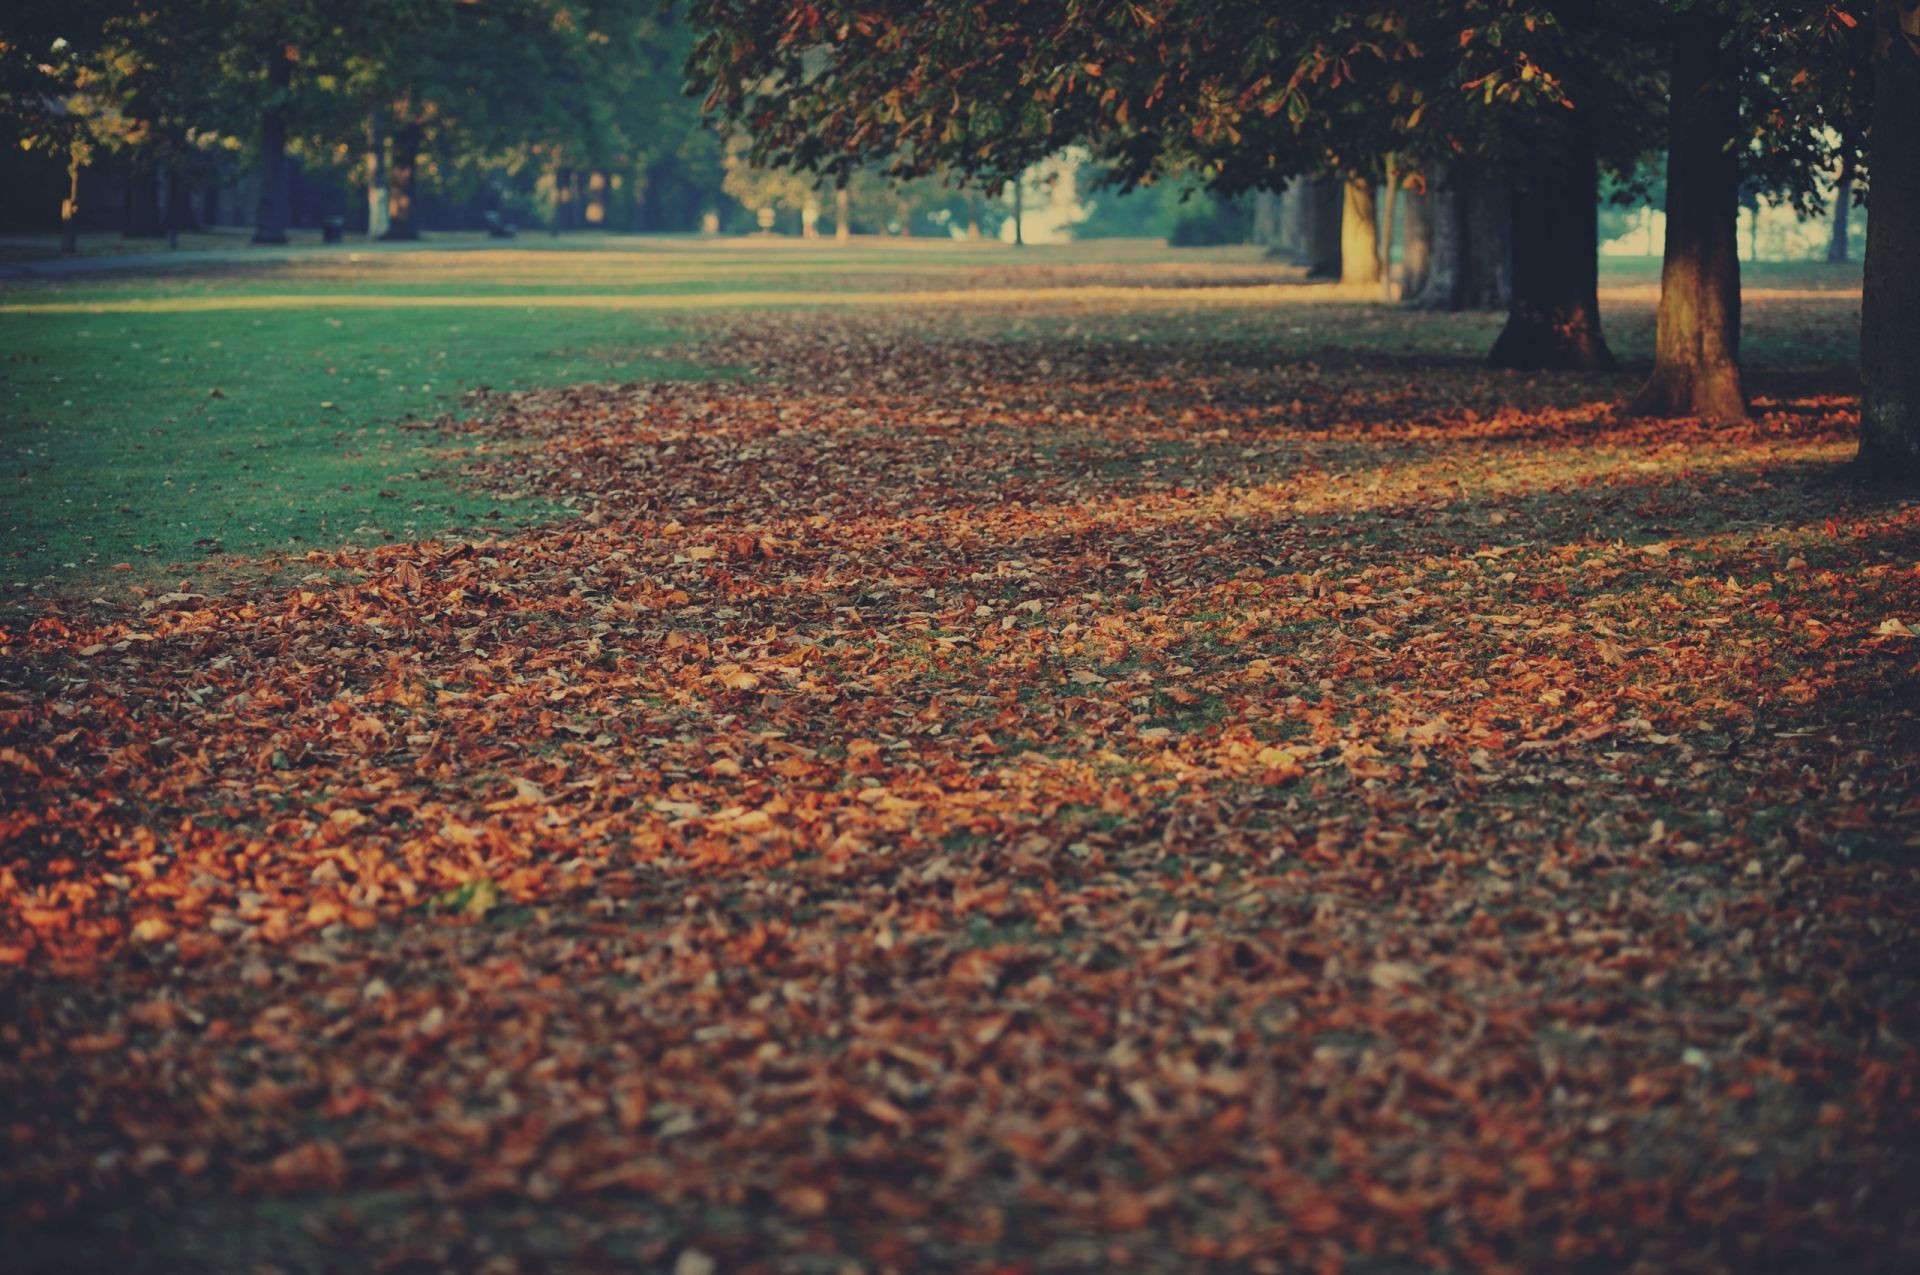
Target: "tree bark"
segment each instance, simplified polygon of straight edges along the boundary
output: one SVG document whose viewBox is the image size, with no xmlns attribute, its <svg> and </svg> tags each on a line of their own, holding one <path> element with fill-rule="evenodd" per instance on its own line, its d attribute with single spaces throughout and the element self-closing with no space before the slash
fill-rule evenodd
<svg viewBox="0 0 1920 1275">
<path fill-rule="evenodd" d="M 553 200 L 550 215 L 550 234 L 557 238 L 563 230 L 570 228 L 571 206 L 573 195 L 573 177 L 571 168 L 555 167 L 553 171 Z"/>
<path fill-rule="evenodd" d="M 201 229 L 192 201 L 192 192 L 184 174 L 177 165 L 166 172 L 164 209 L 166 232 L 169 248 L 177 248 L 179 236 L 182 232 L 193 232 Z"/>
<path fill-rule="evenodd" d="M 1511 205 L 1512 291 L 1507 323 L 1489 354 L 1489 367 L 1519 370 L 1611 371 L 1618 367 L 1602 335 L 1597 295 L 1598 163 L 1589 116 L 1578 108 L 1566 112 L 1566 126 L 1541 152 L 1540 159 L 1513 193 Z"/>
<path fill-rule="evenodd" d="M 1876 10 L 1874 92 L 1869 164 L 1872 186 L 1872 212 L 1867 227 L 1862 314 L 1862 355 L 1861 438 L 1858 462 L 1865 472 L 1909 482 L 1920 481 L 1920 362 L 1913 341 L 1915 315 L 1920 315 L 1920 1 L 1880 0 Z"/>
<path fill-rule="evenodd" d="M 1380 280 L 1379 249 L 1376 219 L 1376 198 L 1374 184 L 1370 178 L 1350 177 L 1345 181 L 1341 227 L 1341 259 L 1340 282 L 1344 285 L 1362 286 L 1377 285 Z"/>
<path fill-rule="evenodd" d="M 1307 184 L 1304 178 L 1295 177 L 1288 180 L 1276 197 L 1276 212 L 1275 241 L 1268 255 L 1296 263 L 1303 262 L 1305 237 L 1302 232 L 1305 225 L 1302 213 L 1305 203 L 1304 196 Z"/>
<path fill-rule="evenodd" d="M 275 38 L 268 51 L 268 95 L 261 121 L 260 189 L 256 210 L 256 228 L 251 242 L 257 244 L 286 244 L 291 204 L 290 175 L 287 154 L 289 104 L 293 63 L 290 51 L 284 41 Z"/>
<path fill-rule="evenodd" d="M 1856 165 L 1854 154 L 1850 148 L 1843 156 L 1841 168 L 1836 185 L 1831 235 L 1826 258 L 1831 263 L 1844 263 L 1849 259 L 1850 249 L 1849 239 L 1850 221 L 1853 200 L 1852 194 Z"/>
<path fill-rule="evenodd" d="M 1341 230 L 1344 193 L 1343 183 L 1336 177 L 1325 175 L 1313 178 L 1305 201 L 1309 211 L 1308 242 L 1308 273 L 1310 278 L 1338 278 L 1341 270 Z"/>
<path fill-rule="evenodd" d="M 1731 148 L 1740 127 L 1740 52 L 1723 47 L 1724 24 L 1715 10 L 1703 4 L 1677 20 L 1671 61 L 1665 246 L 1654 365 L 1650 378 L 1628 405 L 1629 415 L 1698 418 L 1714 421 L 1742 421 L 1747 415 L 1739 365 L 1740 285 L 1737 232 L 1740 175 L 1738 157 Z"/>
<path fill-rule="evenodd" d="M 1511 210 L 1507 191 L 1481 179 L 1466 166 L 1457 163 L 1438 166 L 1430 181 L 1426 203 L 1431 230 L 1425 285 L 1414 298 L 1420 308 L 1451 312 L 1478 309 L 1503 309 L 1509 304 L 1511 280 Z"/>
<path fill-rule="evenodd" d="M 1462 309 L 1462 273 L 1465 266 L 1468 243 L 1466 177 L 1460 166 L 1453 164 L 1437 164 L 1429 176 L 1428 212 L 1430 248 L 1425 287 L 1412 299 L 1419 308 L 1452 312 Z"/>
<path fill-rule="evenodd" d="M 420 238 L 415 209 L 418 157 L 422 136 L 422 125 L 413 121 L 407 121 L 394 131 L 391 141 L 392 153 L 389 168 L 389 225 L 381 238 L 390 241 L 412 241 Z"/>
<path fill-rule="evenodd" d="M 1305 265 L 1310 273 L 1313 268 L 1313 247 L 1317 241 L 1313 236 L 1313 217 L 1319 194 L 1319 180 L 1308 177 L 1296 177 L 1287 192 L 1294 203 L 1294 217 L 1292 250 L 1286 258 L 1296 265 Z"/>
<path fill-rule="evenodd" d="M 1408 187 L 1403 193 L 1404 221 L 1401 298 L 1413 299 L 1421 296 L 1426 287 L 1431 257 L 1432 234 L 1431 195 Z"/>
<path fill-rule="evenodd" d="M 1463 289 L 1463 307 L 1471 309 L 1502 309 L 1511 306 L 1514 283 L 1513 199 L 1508 188 L 1477 178 L 1467 188 L 1467 218 L 1468 252 Z M 1594 234 L 1597 242 L 1597 207 Z"/>
<path fill-rule="evenodd" d="M 1393 247 L 1396 229 L 1396 207 L 1400 191 L 1400 176 L 1396 156 L 1387 157 L 1379 250 L 1379 267 L 1383 290 L 1383 299 L 1389 301 L 1396 300 L 1393 266 Z"/>
<path fill-rule="evenodd" d="M 366 125 L 368 181 L 368 237 L 375 240 L 384 237 L 390 228 L 390 200 L 386 151 L 387 139 L 383 112 L 376 109 L 369 112 Z"/>
<path fill-rule="evenodd" d="M 61 206 L 61 254 L 70 256 L 78 253 L 79 180 L 82 166 L 79 148 L 70 144 L 68 152 L 68 172 L 69 186 L 68 193 Z"/>
<path fill-rule="evenodd" d="M 1262 189 L 1254 194 L 1254 207 L 1253 242 L 1272 251 L 1277 249 L 1281 237 L 1280 226 L 1280 195 L 1272 190 Z"/>
<path fill-rule="evenodd" d="M 1023 182 L 1022 177 L 1015 177 L 1013 185 L 1013 207 L 1014 247 L 1024 247 L 1024 228 L 1023 223 L 1024 205 Z"/>
</svg>

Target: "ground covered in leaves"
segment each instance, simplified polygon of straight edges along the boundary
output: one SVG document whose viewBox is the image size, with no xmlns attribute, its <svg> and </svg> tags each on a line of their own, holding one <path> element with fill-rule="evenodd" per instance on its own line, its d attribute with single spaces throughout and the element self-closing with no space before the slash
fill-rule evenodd
<svg viewBox="0 0 1920 1275">
<path fill-rule="evenodd" d="M 1225 1270 L 1900 1270 L 1920 1261 L 1920 734 L 1920 505 L 1834 480 L 1856 424 L 1843 378 L 1757 373 L 1760 415 L 1740 430 L 1617 420 L 1630 380 L 1494 376 L 1466 357 L 1347 350 L 1343 330 L 1442 330 L 1455 320 L 1328 303 L 1222 318 L 1201 297 L 1143 314 L 1105 298 L 1019 312 L 985 307 L 702 317 L 701 358 L 758 372 L 740 381 L 534 390 L 446 424 L 465 482 L 575 512 L 532 533 L 312 554 L 305 583 L 48 608 L 0 633 L 0 1217 L 29 1269 Z M 1850 319 L 1847 297 L 1749 303 L 1760 341 Z"/>
</svg>

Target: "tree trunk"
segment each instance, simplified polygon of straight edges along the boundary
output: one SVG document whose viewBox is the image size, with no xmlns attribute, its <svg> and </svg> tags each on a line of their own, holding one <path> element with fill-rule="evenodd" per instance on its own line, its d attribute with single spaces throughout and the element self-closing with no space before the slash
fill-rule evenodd
<svg viewBox="0 0 1920 1275">
<path fill-rule="evenodd" d="M 1566 127 L 1542 149 L 1541 156 L 1511 197 L 1512 292 L 1507 323 L 1488 356 L 1491 367 L 1520 370 L 1612 371 L 1617 366 L 1601 332 L 1597 293 L 1597 209 L 1598 165 L 1589 117 L 1583 110 L 1567 111 Z"/>
<path fill-rule="evenodd" d="M 1304 178 L 1296 177 L 1288 180 L 1277 197 L 1275 242 L 1268 255 L 1297 263 L 1304 261 L 1305 223 L 1302 210 L 1307 205 L 1304 196 L 1308 184 Z"/>
<path fill-rule="evenodd" d="M 69 191 L 61 206 L 61 254 L 70 256 L 78 253 L 79 178 L 82 165 L 78 148 L 70 145 L 68 153 L 68 167 Z"/>
<path fill-rule="evenodd" d="M 1876 11 L 1874 97 L 1869 164 L 1873 200 L 1866 238 L 1862 316 L 1860 467 L 1867 473 L 1920 482 L 1920 361 L 1913 344 L 1914 315 L 1920 315 L 1920 4 L 1913 0 L 1881 0 Z"/>
<path fill-rule="evenodd" d="M 1512 194 L 1506 187 L 1477 178 L 1467 188 L 1467 221 L 1468 249 L 1462 303 L 1465 308 L 1500 310 L 1512 305 L 1515 259 Z M 1597 207 L 1596 203 L 1595 228 L 1597 273 Z"/>
<path fill-rule="evenodd" d="M 383 112 L 377 109 L 369 112 L 366 125 L 368 182 L 368 239 L 378 239 L 384 237 L 390 229 L 390 200 L 386 151 L 386 132 Z"/>
<path fill-rule="evenodd" d="M 1310 278 L 1339 278 L 1341 269 L 1341 231 L 1344 194 L 1344 184 L 1336 177 L 1323 175 L 1312 179 L 1305 203 L 1308 207 L 1308 273 Z"/>
<path fill-rule="evenodd" d="M 1013 204 L 1014 246 L 1019 247 L 1024 246 L 1023 208 L 1024 200 L 1022 177 L 1016 177 L 1013 186 Z"/>
<path fill-rule="evenodd" d="M 1431 227 L 1431 251 L 1427 267 L 1427 282 L 1415 299 L 1419 307 L 1449 312 L 1506 308 L 1510 302 L 1512 244 L 1510 199 L 1505 189 L 1487 182 L 1459 163 L 1439 166 L 1431 182 L 1427 203 Z"/>
<path fill-rule="evenodd" d="M 1378 284 L 1380 280 L 1375 188 L 1371 178 L 1350 177 L 1345 181 L 1341 227 L 1341 258 L 1340 281 L 1342 285 L 1364 286 Z"/>
<path fill-rule="evenodd" d="M 1628 405 L 1630 415 L 1737 421 L 1747 417 L 1739 364 L 1740 290 L 1737 232 L 1740 175 L 1738 157 L 1731 148 L 1740 127 L 1740 52 L 1722 46 L 1723 22 L 1714 8 L 1699 6 L 1677 21 L 1671 64 L 1665 246 L 1654 366 L 1649 380 Z"/>
<path fill-rule="evenodd" d="M 1420 308 L 1452 312 L 1464 308 L 1461 294 L 1468 242 L 1466 177 L 1458 165 L 1438 164 L 1429 176 L 1428 215 L 1430 244 L 1425 287 L 1412 299 Z"/>
<path fill-rule="evenodd" d="M 1396 203 L 1399 195 L 1400 177 L 1396 157 L 1388 155 L 1384 187 L 1385 201 L 1381 219 L 1382 225 L 1379 248 L 1379 266 L 1383 289 L 1383 299 L 1389 301 L 1396 299 L 1392 259 L 1396 224 Z"/>
<path fill-rule="evenodd" d="M 286 244 L 291 202 L 290 175 L 287 154 L 289 104 L 293 63 L 285 41 L 275 39 L 268 50 L 268 95 L 261 121 L 260 191 L 256 208 L 256 227 L 252 242 L 256 244 Z"/>
<path fill-rule="evenodd" d="M 966 196 L 967 219 L 966 232 L 966 239 L 971 242 L 978 242 L 982 236 L 979 212 L 979 197 L 976 190 L 968 189 Z"/>
<path fill-rule="evenodd" d="M 422 135 L 422 125 L 409 119 L 394 131 L 391 141 L 392 153 L 388 176 L 389 196 L 388 228 L 381 238 L 390 241 L 411 241 L 421 238 L 415 212 L 415 204 L 418 158 Z"/>
<path fill-rule="evenodd" d="M 848 242 L 851 236 L 850 213 L 850 192 L 843 186 L 836 189 L 835 196 L 835 209 L 836 223 L 835 238 L 837 242 Z"/>
<path fill-rule="evenodd" d="M 1849 258 L 1850 247 L 1849 242 L 1850 220 L 1853 200 L 1852 195 L 1856 164 L 1854 153 L 1849 148 L 1843 156 L 1841 167 L 1836 185 L 1831 236 L 1827 253 L 1827 261 L 1831 263 L 1845 263 Z"/>
<path fill-rule="evenodd" d="M 1280 239 L 1280 194 L 1271 190 L 1263 189 L 1255 193 L 1254 206 L 1253 243 L 1271 250 L 1277 249 Z"/>
<path fill-rule="evenodd" d="M 1407 299 L 1419 298 L 1426 288 L 1431 258 L 1432 232 L 1431 195 L 1408 187 L 1403 196 L 1405 214 L 1404 221 L 1401 297 Z"/>
<path fill-rule="evenodd" d="M 1313 264 L 1313 206 L 1319 185 L 1310 177 L 1297 177 L 1285 190 L 1294 204 L 1294 216 L 1292 220 L 1292 247 L 1285 257 L 1295 265 L 1303 265 L 1311 271 Z"/>
<path fill-rule="evenodd" d="M 550 214 L 550 234 L 556 238 L 568 227 L 573 189 L 571 169 L 556 166 L 553 170 L 553 199 Z"/>
<path fill-rule="evenodd" d="M 167 171 L 164 208 L 166 231 L 169 248 L 177 248 L 179 236 L 182 232 L 192 232 L 201 229 L 194 210 L 190 188 L 184 174 L 176 167 Z"/>
</svg>

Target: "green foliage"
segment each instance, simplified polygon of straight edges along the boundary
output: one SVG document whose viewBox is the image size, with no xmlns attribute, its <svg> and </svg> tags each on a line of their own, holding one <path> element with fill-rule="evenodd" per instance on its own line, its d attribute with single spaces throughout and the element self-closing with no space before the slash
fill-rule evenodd
<svg viewBox="0 0 1920 1275">
<path fill-rule="evenodd" d="M 639 200 L 692 184 L 711 192 L 719 177 L 717 143 L 684 93 L 680 69 L 693 41 L 672 8 L 650 0 L 352 0 L 83 0 L 76 6 L 25 0 L 0 19 L 0 135 L 15 144 L 61 154 L 109 149 L 128 167 L 175 170 L 255 146 L 263 111 L 284 108 L 295 148 L 308 167 L 353 169 L 396 128 L 410 124 L 422 134 L 421 172 L 448 192 L 471 195 L 492 187 L 498 204 L 529 195 L 555 172 L 572 169 L 607 171 Z M 268 61 L 283 48 L 294 60 L 291 88 L 278 90 L 267 81 Z"/>
<path fill-rule="evenodd" d="M 1373 172 L 1390 153 L 1407 173 L 1463 155 L 1510 184 L 1522 184 L 1574 128 L 1596 138 L 1604 166 L 1627 175 L 1663 140 L 1667 18 L 1685 1 L 1450 0 L 1439 5 L 1256 2 L 1087 0 L 1064 14 L 1045 6 L 927 6 L 908 0 L 843 0 L 796 6 L 780 0 L 695 0 L 690 10 L 703 31 L 690 65 L 719 117 L 749 135 L 757 163 L 837 174 L 877 162 L 902 175 L 946 169 L 992 185 L 1068 144 L 1082 143 L 1124 184 L 1185 171 L 1228 193 L 1276 187 L 1287 176 L 1320 171 Z M 1761 62 L 1753 150 L 1806 177 L 1829 158 L 1827 127 L 1855 117 L 1843 47 L 1856 5 L 1727 3 L 1729 40 L 1754 40 L 1775 62 Z"/>
</svg>

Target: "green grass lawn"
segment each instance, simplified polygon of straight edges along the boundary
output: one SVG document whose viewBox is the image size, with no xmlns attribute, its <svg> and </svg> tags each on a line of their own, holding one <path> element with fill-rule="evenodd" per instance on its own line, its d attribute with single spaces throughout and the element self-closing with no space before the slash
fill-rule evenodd
<svg viewBox="0 0 1920 1275">
<path fill-rule="evenodd" d="M 296 308 L 258 313 L 215 309 L 190 314 L 43 314 L 0 317 L 0 391 L 7 403 L 4 437 L 15 477 L 6 510 L 5 597 L 40 589 L 71 593 L 120 575 L 152 580 L 212 554 L 259 555 L 388 538 L 412 538 L 491 520 L 520 521 L 541 511 L 502 509 L 498 500 L 463 490 L 435 474 L 446 465 L 441 435 L 404 426 L 459 409 L 467 390 L 693 374 L 693 368 L 651 354 L 681 337 L 659 318 L 579 310 L 357 309 L 340 313 Z"/>
<path fill-rule="evenodd" d="M 653 241 L 591 236 L 490 248 L 460 240 L 414 251 L 381 246 L 247 265 L 244 252 L 185 271 L 98 274 L 0 287 L 0 438 L 13 462 L 12 492 L 1 514 L 0 604 L 206 574 L 214 560 L 254 559 L 324 547 L 539 520 L 555 511 L 467 490 L 448 479 L 447 439 L 414 424 L 462 410 L 470 390 L 715 374 L 668 354 L 687 338 L 674 310 L 746 305 L 803 308 L 931 288 L 1005 286 L 1009 266 L 1044 266 L 1046 277 L 1021 276 L 1021 288 L 1169 284 L 1162 297 L 1182 299 L 1180 272 L 1206 262 L 1232 264 L 1234 283 L 1284 282 L 1284 272 L 1248 248 L 1180 252 L 1121 240 L 1019 253 L 998 246 L 892 241 L 850 245 L 761 241 Z M 1077 318 L 1090 332 L 1123 320 L 1133 340 L 1245 339 L 1269 343 L 1280 358 L 1328 345 L 1388 348 L 1401 327 L 1394 309 L 1345 310 L 1334 331 L 1310 308 L 1254 302 Z M 1475 358 L 1499 323 L 1489 314 L 1417 332 L 1422 356 Z M 1749 287 L 1831 289 L 1857 282 L 1857 268 L 1782 265 L 1749 270 Z M 1757 362 L 1850 361 L 1852 347 L 1823 322 L 1814 341 L 1750 352 Z M 1615 348 L 1631 361 L 1651 345 L 1651 308 L 1644 297 L 1609 312 Z M 1657 285 L 1657 261 L 1608 259 L 1602 282 L 1632 297 Z M 1009 337 L 1064 321 L 1049 311 L 1008 328 Z"/>
</svg>

